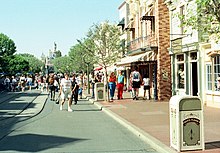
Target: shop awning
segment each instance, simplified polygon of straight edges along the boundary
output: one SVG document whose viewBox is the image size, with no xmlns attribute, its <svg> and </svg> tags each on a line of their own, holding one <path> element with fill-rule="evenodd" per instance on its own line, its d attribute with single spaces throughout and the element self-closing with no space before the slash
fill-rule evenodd
<svg viewBox="0 0 220 153">
<path fill-rule="evenodd" d="M 156 53 L 153 51 L 150 51 L 140 54 L 132 56 L 127 56 L 121 59 L 121 61 L 117 62 L 116 65 L 119 66 L 130 66 L 131 63 L 139 62 L 142 61 L 142 62 L 147 61 L 155 61 L 156 59 Z"/>
<path fill-rule="evenodd" d="M 209 56 L 214 57 L 218 55 L 220 55 L 220 50 L 214 50 L 212 49 L 211 51 L 206 54 Z"/>
<path fill-rule="evenodd" d="M 98 71 L 102 69 L 102 66 L 101 66 L 94 68 L 94 71 Z"/>
</svg>

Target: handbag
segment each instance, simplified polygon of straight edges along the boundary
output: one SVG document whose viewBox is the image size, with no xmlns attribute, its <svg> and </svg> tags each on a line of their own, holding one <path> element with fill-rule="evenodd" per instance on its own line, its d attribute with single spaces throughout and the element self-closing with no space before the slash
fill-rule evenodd
<svg viewBox="0 0 220 153">
<path fill-rule="evenodd" d="M 126 85 L 124 85 L 123 90 L 123 91 L 127 91 L 127 89 Z"/>
</svg>

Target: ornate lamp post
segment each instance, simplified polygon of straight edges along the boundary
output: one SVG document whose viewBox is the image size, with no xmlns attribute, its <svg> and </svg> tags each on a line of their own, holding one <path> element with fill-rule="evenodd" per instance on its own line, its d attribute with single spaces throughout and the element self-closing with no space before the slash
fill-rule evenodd
<svg viewBox="0 0 220 153">
<path fill-rule="evenodd" d="M 87 82 L 88 88 L 87 91 L 88 89 L 88 94 L 90 94 L 90 88 L 89 75 L 89 66 L 91 63 L 91 59 L 90 59 L 88 54 L 84 54 L 82 57 L 84 58 L 82 58 L 84 63 L 86 64 L 87 68 Z"/>
</svg>

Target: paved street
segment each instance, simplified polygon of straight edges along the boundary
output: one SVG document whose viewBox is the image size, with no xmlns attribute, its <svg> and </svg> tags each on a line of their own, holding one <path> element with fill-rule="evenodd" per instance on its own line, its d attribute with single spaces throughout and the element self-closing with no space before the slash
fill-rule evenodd
<svg viewBox="0 0 220 153">
<path fill-rule="evenodd" d="M 10 122 L 10 124 L 4 124 L 5 127 L 1 124 L 4 130 L 1 130 L 0 149 L 1 152 L 56 152 L 95 153 L 99 152 L 102 153 L 108 152 L 129 153 L 155 153 L 157 152 L 128 130 L 106 114 L 90 102 L 85 100 L 80 101 L 79 104 L 73 106 L 73 112 L 67 112 L 65 104 L 63 112 L 59 110 L 59 106 L 48 99 L 44 107 L 44 105 L 41 96 L 47 99 L 47 94 L 42 94 L 34 101 L 35 105 L 31 108 L 27 108 L 28 111 L 23 111 L 20 115 L 14 118 L 20 118 L 20 122 Z M 39 108 L 36 103 L 41 104 Z M 40 112 L 41 107 L 45 109 Z M 8 134 L 2 134 L 3 131 Z M 21 120 L 21 118 L 25 118 L 25 120 Z M 36 114 L 32 111 L 35 110 Z M 11 105 L 9 102 L 7 105 Z M 32 117 L 29 115 L 32 114 Z"/>
</svg>

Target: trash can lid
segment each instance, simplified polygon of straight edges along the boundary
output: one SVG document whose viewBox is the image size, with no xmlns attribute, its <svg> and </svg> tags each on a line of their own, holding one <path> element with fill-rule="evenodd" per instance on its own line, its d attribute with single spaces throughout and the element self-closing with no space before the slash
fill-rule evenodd
<svg viewBox="0 0 220 153">
<path fill-rule="evenodd" d="M 202 106 L 200 98 L 196 96 L 182 95 L 176 95 L 172 97 L 171 97 L 170 101 L 170 105 L 174 105 L 172 106 L 179 108 L 180 112 L 182 110 L 202 110 Z"/>
</svg>

